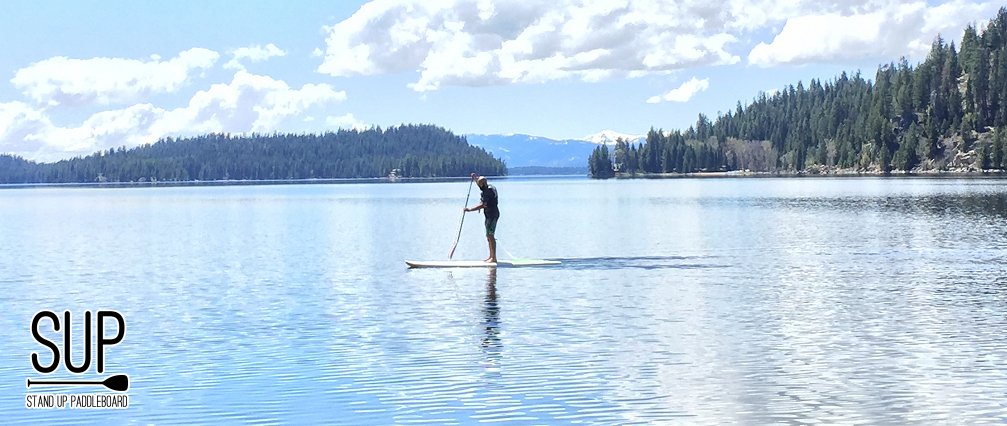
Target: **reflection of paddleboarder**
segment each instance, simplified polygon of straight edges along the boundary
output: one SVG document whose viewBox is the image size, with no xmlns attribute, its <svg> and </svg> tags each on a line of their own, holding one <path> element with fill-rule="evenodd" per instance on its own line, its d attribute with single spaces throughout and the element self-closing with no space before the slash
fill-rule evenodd
<svg viewBox="0 0 1007 426">
<path fill-rule="evenodd" d="M 497 272 L 495 268 L 490 268 L 486 286 L 486 295 L 483 308 L 484 318 L 484 328 L 485 334 L 482 341 L 482 345 L 486 353 L 496 359 L 500 354 L 501 346 L 500 335 L 500 310 L 497 299 L 496 282 Z"/>
<path fill-rule="evenodd" d="M 475 173 L 471 173 L 471 178 L 475 181 L 481 192 L 481 203 L 471 208 L 466 207 L 464 211 L 469 212 L 483 210 L 485 218 L 485 228 L 489 251 L 489 257 L 484 261 L 492 263 L 497 263 L 495 235 L 495 230 L 500 214 L 498 206 L 498 197 L 496 188 L 488 183 L 487 179 L 483 176 L 479 176 Z"/>
</svg>

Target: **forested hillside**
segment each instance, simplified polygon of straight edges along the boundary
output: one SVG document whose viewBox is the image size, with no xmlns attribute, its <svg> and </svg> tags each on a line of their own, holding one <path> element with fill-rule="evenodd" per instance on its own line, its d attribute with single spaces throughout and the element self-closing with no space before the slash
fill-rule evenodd
<svg viewBox="0 0 1007 426">
<path fill-rule="evenodd" d="M 212 134 L 189 138 L 167 139 L 130 149 L 122 148 L 105 151 L 84 157 L 50 163 L 35 163 L 8 155 L 0 156 L 0 183 L 115 182 L 152 181 L 304 179 L 315 178 L 361 178 L 386 176 L 394 169 L 398 169 L 397 175 L 403 177 L 430 177 L 465 176 L 474 171 L 487 175 L 506 175 L 506 165 L 480 148 L 470 146 L 465 139 L 442 128 L 428 125 L 404 125 L 387 129 L 345 130 L 320 134 L 286 134 L 235 136 L 224 134 Z"/>
<path fill-rule="evenodd" d="M 619 173 L 678 173 L 725 170 L 834 172 L 841 171 L 873 172 L 943 170 L 972 171 L 1007 168 L 1007 11 L 1004 7 L 982 32 L 970 25 L 959 44 L 937 37 L 926 60 L 914 67 L 905 60 L 881 66 L 870 81 L 857 72 L 851 75 L 844 73 L 832 81 L 811 80 L 806 86 L 801 82 L 771 95 L 761 94 L 747 106 L 740 104 L 712 120 L 702 114 L 690 129 L 667 132 L 651 129 L 644 144 L 618 143 L 611 155 L 605 146 L 597 148 L 587 164 L 594 177 L 607 177 Z"/>
</svg>

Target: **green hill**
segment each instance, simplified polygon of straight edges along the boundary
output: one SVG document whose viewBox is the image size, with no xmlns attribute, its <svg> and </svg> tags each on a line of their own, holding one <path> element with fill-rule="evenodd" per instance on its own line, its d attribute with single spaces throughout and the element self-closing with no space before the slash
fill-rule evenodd
<svg viewBox="0 0 1007 426">
<path fill-rule="evenodd" d="M 321 134 L 286 134 L 235 136 L 224 134 L 212 134 L 189 138 L 169 139 L 129 149 L 122 148 L 100 152 L 84 157 L 50 163 L 36 163 L 8 155 L 0 156 L 0 183 L 57 183 L 162 181 L 261 180 L 326 178 L 369 178 L 386 176 L 395 168 L 399 177 L 436 177 L 465 176 L 474 171 L 487 175 L 506 175 L 506 165 L 482 149 L 469 145 L 465 139 L 439 127 L 428 125 L 403 125 L 386 129 L 343 130 Z"/>
<path fill-rule="evenodd" d="M 857 72 L 851 76 L 844 73 L 830 83 L 813 80 L 807 85 L 798 83 L 770 96 L 763 94 L 744 107 L 739 102 L 734 109 L 711 120 L 701 113 L 695 125 L 684 131 L 663 132 L 651 129 L 645 142 L 638 144 L 619 143 L 610 156 L 607 147 L 599 147 L 587 162 L 594 177 L 609 177 L 615 173 L 684 173 L 704 171 L 745 170 L 760 172 L 871 172 L 947 170 L 956 171 L 1007 170 L 1007 9 L 1002 8 L 981 34 L 972 26 L 967 27 L 959 48 L 938 36 L 925 60 L 914 67 L 905 60 L 880 66 L 871 82 Z"/>
</svg>

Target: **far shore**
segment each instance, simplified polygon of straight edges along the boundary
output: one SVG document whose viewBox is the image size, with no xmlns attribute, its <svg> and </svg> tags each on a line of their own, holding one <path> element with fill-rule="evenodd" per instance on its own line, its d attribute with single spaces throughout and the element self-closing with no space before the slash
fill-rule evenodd
<svg viewBox="0 0 1007 426">
<path fill-rule="evenodd" d="M 615 179 L 664 179 L 687 178 L 734 178 L 741 177 L 752 178 L 797 177 L 921 177 L 1003 177 L 1007 176 L 1007 171 L 1001 170 L 918 170 L 910 172 L 899 170 L 886 173 L 879 170 L 847 170 L 817 171 L 776 171 L 772 172 L 743 170 L 744 171 L 724 171 L 677 173 L 638 173 L 632 174 L 616 173 Z"/>
<path fill-rule="evenodd" d="M 42 183 L 22 183 L 0 184 L 0 188 L 39 187 L 83 187 L 87 188 L 166 187 L 201 186 L 281 185 L 302 184 L 342 184 L 375 183 L 420 182 L 446 182 L 470 179 L 469 177 L 449 177 L 411 178 L 399 177 L 391 180 L 387 177 L 365 178 L 333 178 L 301 179 L 273 179 L 251 180 L 218 180 L 166 181 L 90 182 Z"/>
<path fill-rule="evenodd" d="M 430 183 L 468 181 L 470 176 L 457 176 L 453 177 L 409 177 L 339 178 L 281 179 L 243 180 L 229 179 L 225 180 L 157 181 L 97 182 L 28 183 L 0 183 L 0 189 L 45 187 L 68 188 L 132 188 L 165 187 L 227 186 L 276 185 L 333 184 L 362 184 L 415 183 Z M 587 175 L 523 175 L 487 176 L 493 180 L 528 179 L 587 178 Z"/>
<path fill-rule="evenodd" d="M 14 183 L 0 184 L 0 189 L 30 188 L 131 188 L 166 187 L 227 186 L 327 184 L 354 184 L 423 183 L 468 181 L 468 176 L 457 177 L 398 177 L 391 179 L 387 177 L 365 178 L 340 178 L 240 180 L 176 181 L 87 182 L 43 183 Z M 879 171 L 867 171 L 841 170 L 825 172 L 812 171 L 790 172 L 758 172 L 746 170 L 682 173 L 639 173 L 633 174 L 617 173 L 614 179 L 670 179 L 693 178 L 780 178 L 803 177 L 847 177 L 851 178 L 866 177 L 950 178 L 1000 178 L 1007 177 L 1007 171 L 999 170 L 973 171 L 959 170 L 952 171 L 942 170 L 933 170 L 906 172 L 902 171 L 893 171 L 887 174 Z M 502 180 L 577 178 L 590 178 L 585 175 L 541 175 L 521 174 L 523 175 L 490 176 L 491 179 Z"/>
</svg>

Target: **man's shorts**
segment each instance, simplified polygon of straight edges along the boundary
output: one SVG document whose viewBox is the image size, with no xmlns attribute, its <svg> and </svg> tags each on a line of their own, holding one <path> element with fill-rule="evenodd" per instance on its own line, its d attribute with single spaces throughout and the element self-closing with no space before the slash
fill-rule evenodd
<svg viewBox="0 0 1007 426">
<path fill-rule="evenodd" d="M 486 217 L 485 220 L 486 237 L 494 237 L 498 219 L 499 218 L 494 218 Z"/>
</svg>

